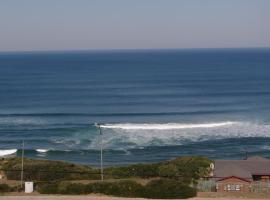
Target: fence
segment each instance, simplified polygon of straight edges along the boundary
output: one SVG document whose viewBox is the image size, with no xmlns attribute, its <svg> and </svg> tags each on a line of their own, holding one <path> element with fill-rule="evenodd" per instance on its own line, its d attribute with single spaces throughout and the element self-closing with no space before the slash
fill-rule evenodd
<svg viewBox="0 0 270 200">
<path fill-rule="evenodd" d="M 252 183 L 251 184 L 251 192 L 258 193 L 270 193 L 270 181 L 256 181 Z"/>
<path fill-rule="evenodd" d="M 216 182 L 213 180 L 199 180 L 197 186 L 197 190 L 201 192 L 215 192 L 216 190 Z"/>
</svg>

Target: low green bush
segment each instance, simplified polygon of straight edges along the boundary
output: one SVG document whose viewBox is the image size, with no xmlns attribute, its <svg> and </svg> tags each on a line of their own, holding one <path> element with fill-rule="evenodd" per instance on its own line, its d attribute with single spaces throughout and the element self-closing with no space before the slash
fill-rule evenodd
<svg viewBox="0 0 270 200">
<path fill-rule="evenodd" d="M 168 165 L 163 165 L 159 167 L 159 176 L 161 177 L 174 178 L 179 176 L 179 171 L 176 165 L 172 164 L 166 164 Z"/>
<path fill-rule="evenodd" d="M 36 188 L 39 193 L 44 194 L 58 194 L 59 192 L 58 183 L 39 183 Z"/>
<path fill-rule="evenodd" d="M 118 181 L 120 182 L 95 183 L 92 185 L 92 189 L 93 193 L 100 193 L 108 195 L 118 196 L 125 197 L 140 197 L 143 195 L 144 191 L 144 187 L 140 184 L 139 184 L 134 181 Z"/>
<path fill-rule="evenodd" d="M 148 183 L 145 187 L 145 193 L 143 197 L 147 198 L 158 199 L 165 199 L 180 198 L 184 199 L 185 198 L 190 198 L 196 196 L 196 189 L 175 180 L 165 179 L 160 179 L 158 180 L 154 180 Z"/>
<path fill-rule="evenodd" d="M 58 185 L 58 189 L 59 193 L 64 194 L 78 194 L 76 195 L 83 194 L 87 194 L 92 193 L 92 188 L 90 187 L 86 187 L 89 185 L 78 183 L 63 183 L 65 184 L 60 184 Z M 86 189 L 88 188 L 89 190 Z"/>
<path fill-rule="evenodd" d="M 191 157 L 181 157 L 167 161 L 151 164 L 139 164 L 121 167 L 111 167 L 104 170 L 108 178 L 129 178 L 133 177 L 146 178 L 168 178 L 178 180 L 188 185 L 196 183 L 199 178 L 206 176 L 208 176 L 209 172 L 209 167 L 211 162 L 208 158 L 193 156 Z"/>
<path fill-rule="evenodd" d="M 109 179 L 128 178 L 166 178 L 175 179 L 185 183 L 187 185 L 196 183 L 198 179 L 209 174 L 209 168 L 211 161 L 206 158 L 193 156 L 191 157 L 180 157 L 172 160 L 151 164 L 138 164 L 120 167 L 110 167 L 104 169 L 105 178 Z M 25 158 L 24 163 L 24 180 L 35 181 L 53 181 L 76 180 L 96 180 L 100 179 L 100 170 L 86 166 L 57 161 L 37 160 Z M 9 180 L 20 180 L 21 170 L 21 158 L 11 158 L 0 162 L 0 166 Z"/>
<path fill-rule="evenodd" d="M 128 166 L 120 167 L 114 167 L 106 168 L 104 171 L 109 177 L 114 178 L 124 178 L 137 177 L 146 178 L 157 177 L 158 175 L 158 171 L 160 164 L 161 163 L 156 163 L 154 164 L 137 164 Z"/>
<path fill-rule="evenodd" d="M 77 165 L 70 163 L 58 161 L 38 160 L 26 158 L 24 160 L 24 180 L 35 181 L 50 181 L 71 180 L 90 179 L 95 180 L 100 178 L 99 170 L 87 166 L 81 165 Z M 21 176 L 21 158 L 11 158 L 2 163 L 2 170 L 4 170 L 6 175 L 9 180 L 20 180 Z"/>
<path fill-rule="evenodd" d="M 144 186 L 134 181 L 129 181 L 131 180 L 126 181 L 110 182 L 99 182 L 87 184 L 75 183 L 62 182 L 49 184 L 42 184 L 38 187 L 38 191 L 43 194 L 84 194 L 97 193 L 122 197 L 136 197 L 168 199 L 171 198 L 187 198 L 196 196 L 196 189 L 190 187 L 179 182 L 179 181 L 167 179 L 161 179 L 157 180 L 153 180 L 149 182 L 146 186 Z"/>
<path fill-rule="evenodd" d="M 191 184 L 196 184 L 197 182 L 201 177 L 208 176 L 210 168 L 209 167 L 211 162 L 209 159 L 202 157 L 194 156 L 192 157 L 181 157 L 168 161 L 163 162 L 163 163 L 159 168 L 159 176 L 178 180 L 188 185 Z"/>
<path fill-rule="evenodd" d="M 13 188 L 6 184 L 0 184 L 0 193 L 5 193 L 10 192 L 14 189 Z"/>
</svg>

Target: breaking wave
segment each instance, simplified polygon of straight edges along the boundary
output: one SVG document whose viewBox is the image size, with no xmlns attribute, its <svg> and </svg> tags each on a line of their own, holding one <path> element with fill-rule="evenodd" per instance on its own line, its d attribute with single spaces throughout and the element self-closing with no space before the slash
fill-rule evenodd
<svg viewBox="0 0 270 200">
<path fill-rule="evenodd" d="M 199 124 L 185 124 L 177 123 L 159 124 L 132 124 L 128 123 L 122 124 L 109 124 L 101 125 L 102 128 L 115 129 L 134 130 L 165 130 L 184 129 L 203 128 L 213 128 L 222 126 L 226 126 L 235 124 L 238 122 L 232 122 L 228 121 L 230 122 L 211 123 Z"/>
<path fill-rule="evenodd" d="M 264 124 L 253 122 L 244 122 L 222 121 L 224 122 L 189 124 L 178 123 L 154 124 L 152 123 L 148 124 L 130 123 L 108 124 L 101 125 L 103 136 L 104 147 L 111 149 L 128 149 L 153 146 L 168 146 L 188 144 L 188 143 L 193 142 L 222 139 L 235 138 L 260 137 L 270 137 L 270 124 Z M 86 147 L 92 149 L 99 149 L 99 138 L 97 133 L 95 137 L 91 138 L 91 143 Z"/>
<path fill-rule="evenodd" d="M 256 121 L 214 121 L 206 123 L 133 123 L 109 123 L 101 125 L 103 136 L 103 144 L 104 148 L 112 150 L 118 150 L 125 151 L 131 149 L 150 148 L 154 146 L 169 146 L 186 145 L 193 143 L 204 141 L 209 141 L 223 139 L 245 138 L 252 137 L 270 138 L 270 124 Z M 72 151 L 83 150 L 100 150 L 100 140 L 98 128 L 92 124 L 87 125 L 83 124 L 83 125 L 64 127 L 60 126 L 49 130 L 47 126 L 38 128 L 31 131 L 27 130 L 23 132 L 27 136 L 26 141 L 27 148 L 33 150 L 40 155 L 47 155 L 53 150 L 68 150 Z M 15 142 L 8 146 L 9 149 L 16 149 L 20 148 L 21 137 L 16 138 L 13 134 L 3 133 L 2 136 L 4 142 L 6 138 L 12 138 Z M 5 149 L 7 146 L 3 145 L 1 148 Z M 0 151 L 0 156 L 4 153 Z"/>
<path fill-rule="evenodd" d="M 45 153 L 49 151 L 48 149 L 36 149 L 37 152 L 41 153 Z"/>
<path fill-rule="evenodd" d="M 2 156 L 6 156 L 14 154 L 17 152 L 17 149 L 9 149 L 5 150 L 0 150 L 0 158 Z"/>
</svg>

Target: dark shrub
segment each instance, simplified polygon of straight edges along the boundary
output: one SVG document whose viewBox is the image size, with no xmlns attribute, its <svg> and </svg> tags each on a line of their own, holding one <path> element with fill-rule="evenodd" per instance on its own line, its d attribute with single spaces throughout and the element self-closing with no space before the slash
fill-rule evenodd
<svg viewBox="0 0 270 200">
<path fill-rule="evenodd" d="M 120 182 L 102 183 L 96 183 L 92 184 L 92 189 L 93 193 L 100 193 L 110 195 L 126 197 L 140 197 L 143 195 L 144 191 L 144 187 L 134 181 L 118 181 Z"/>
<path fill-rule="evenodd" d="M 138 177 L 143 178 L 164 177 L 174 179 L 181 181 L 188 185 L 192 183 L 196 183 L 198 179 L 209 174 L 209 167 L 211 162 L 208 158 L 198 157 L 192 156 L 194 157 L 181 157 L 168 161 L 152 164 L 140 164 L 132 165 L 124 167 L 117 167 L 105 168 L 105 172 L 108 178 L 123 178 Z"/>
<path fill-rule="evenodd" d="M 160 177 L 175 178 L 178 176 L 179 176 L 179 172 L 177 166 L 172 164 L 166 164 L 168 165 L 163 165 L 159 167 L 159 175 Z"/>
<path fill-rule="evenodd" d="M 187 198 L 196 196 L 196 190 L 175 180 L 165 179 L 158 180 L 154 180 L 150 182 L 145 186 L 143 186 L 133 181 L 106 182 L 99 182 L 87 184 L 74 183 L 70 183 L 66 182 L 46 184 L 42 184 L 38 186 L 38 191 L 43 194 L 84 194 L 97 193 L 122 197 L 138 197 L 166 199 L 173 198 Z"/>
<path fill-rule="evenodd" d="M 87 184 L 75 183 L 62 182 L 58 183 L 44 184 L 40 184 L 38 187 L 38 191 L 43 194 L 84 194 L 97 193 L 109 195 L 128 197 L 141 197 L 143 194 L 144 189 L 143 186 L 133 181 L 121 181 L 117 182 L 99 182 Z"/>
<path fill-rule="evenodd" d="M 190 198 L 196 196 L 196 189 L 189 187 L 191 186 L 185 185 L 175 180 L 163 179 L 159 179 L 161 180 L 154 180 L 150 182 L 146 185 L 145 190 L 144 197 L 146 198 L 161 199 L 180 198 Z"/>
<path fill-rule="evenodd" d="M 59 193 L 64 194 L 87 194 L 93 192 L 85 189 L 88 187 L 86 187 L 87 185 L 79 183 L 68 183 L 63 185 L 62 184 L 58 185 L 58 189 Z"/>
<path fill-rule="evenodd" d="M 158 167 L 159 169 L 160 164 L 158 163 L 154 164 L 140 164 L 132 165 L 124 167 L 113 167 L 105 169 L 105 173 L 109 175 L 110 177 L 115 178 L 122 178 L 139 177 L 144 178 L 157 177 L 159 174 Z"/>
<path fill-rule="evenodd" d="M 0 184 L 0 193 L 2 193 L 11 192 L 12 190 L 12 189 L 9 185 L 5 184 Z"/>
<path fill-rule="evenodd" d="M 193 156 L 195 157 L 181 157 L 168 161 L 164 162 L 159 168 L 159 175 L 178 180 L 188 185 L 192 183 L 196 183 L 199 178 L 206 176 L 208 176 L 209 172 L 209 167 L 211 162 L 208 158 L 199 157 Z"/>
<path fill-rule="evenodd" d="M 50 181 L 69 180 L 92 179 L 99 179 L 100 177 L 98 174 L 99 170 L 86 166 L 82 165 L 77 165 L 65 162 L 57 161 L 37 160 L 26 158 L 24 160 L 24 180 L 35 181 Z M 6 175 L 9 180 L 20 180 L 21 172 L 20 173 L 21 167 L 21 158 L 11 158 L 4 162 L 2 166 L 3 169 L 6 170 Z"/>
<path fill-rule="evenodd" d="M 58 188 L 58 184 L 56 183 L 41 183 L 43 184 L 38 184 L 37 187 L 37 191 L 42 194 L 57 194 L 59 193 Z"/>
</svg>

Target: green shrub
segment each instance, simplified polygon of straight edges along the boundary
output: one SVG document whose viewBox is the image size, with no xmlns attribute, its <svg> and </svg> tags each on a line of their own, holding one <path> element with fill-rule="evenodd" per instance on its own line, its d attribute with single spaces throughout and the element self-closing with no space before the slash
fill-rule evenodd
<svg viewBox="0 0 270 200">
<path fill-rule="evenodd" d="M 12 189 L 9 185 L 5 184 L 0 184 L 0 193 L 5 193 L 13 191 L 12 190 Z"/>
<path fill-rule="evenodd" d="M 209 174 L 209 170 L 210 160 L 202 157 L 181 157 L 168 161 L 151 164 L 138 164 L 122 167 L 111 167 L 104 169 L 105 178 L 130 178 L 135 177 L 144 178 L 165 177 L 181 181 L 187 184 L 196 183 L 199 178 Z M 71 164 L 66 162 L 42 160 L 37 160 L 25 158 L 24 163 L 24 179 L 31 181 L 52 181 L 75 180 L 96 180 L 100 179 L 99 170 L 87 166 Z M 0 165 L 4 171 L 7 169 L 6 174 L 7 178 L 11 180 L 20 180 L 21 158 L 11 158 L 4 161 L 0 161 Z"/>
<path fill-rule="evenodd" d="M 42 184 L 38 187 L 38 191 L 43 194 L 84 194 L 97 193 L 122 197 L 132 197 L 157 198 L 163 199 L 174 198 L 187 198 L 196 196 L 196 189 L 190 187 L 179 182 L 179 181 L 167 179 L 162 179 L 158 180 L 154 180 L 150 182 L 145 186 L 140 185 L 134 181 L 129 181 L 107 182 L 99 182 L 87 184 L 62 182 L 47 184 Z"/>
<path fill-rule="evenodd" d="M 57 183 L 45 184 L 40 184 L 38 187 L 38 192 L 42 193 L 43 194 L 84 194 L 97 193 L 109 195 L 128 197 L 138 197 L 142 196 L 143 192 L 143 186 L 133 181 L 120 181 L 118 182 L 99 182 L 87 184 L 75 183 L 61 182 Z"/>
<path fill-rule="evenodd" d="M 99 170 L 86 166 L 73 164 L 59 161 L 37 160 L 26 158 L 24 160 L 24 180 L 35 181 L 49 181 L 68 180 L 91 179 L 95 180 L 100 178 L 99 174 Z M 6 175 L 9 180 L 20 180 L 21 172 L 20 173 L 21 167 L 21 158 L 11 158 L 2 164 L 2 168 L 5 170 L 7 168 Z"/>
<path fill-rule="evenodd" d="M 186 184 L 196 183 L 198 179 L 209 174 L 209 167 L 211 162 L 209 159 L 201 157 L 180 157 L 169 161 L 161 162 L 153 164 L 139 164 L 122 167 L 116 167 L 106 168 L 104 172 L 111 178 L 128 178 L 135 177 L 146 178 L 163 177 L 180 180 Z"/>
<path fill-rule="evenodd" d="M 59 194 L 59 190 L 58 185 L 57 183 L 41 183 L 43 184 L 38 184 L 37 187 L 37 191 L 42 194 Z"/>
<path fill-rule="evenodd" d="M 124 178 L 137 177 L 146 178 L 157 177 L 159 174 L 158 167 L 159 169 L 160 164 L 158 163 L 154 164 L 139 164 L 122 167 L 113 167 L 105 169 L 105 171 L 104 172 L 110 176 L 108 177 L 117 178 Z"/>
<path fill-rule="evenodd" d="M 196 184 L 198 179 L 205 176 L 208 176 L 209 172 L 209 167 L 211 162 L 208 158 L 199 157 L 193 156 L 195 157 L 181 157 L 168 161 L 164 162 L 162 166 L 159 169 L 160 175 L 164 175 L 170 178 L 176 179 L 188 185 L 191 184 Z"/>
<path fill-rule="evenodd" d="M 92 185 L 92 189 L 93 193 L 100 193 L 108 195 L 118 196 L 125 197 L 140 197 L 143 195 L 144 191 L 144 187 L 140 184 L 139 184 L 134 181 L 118 181 L 120 182 L 95 183 Z"/>
<path fill-rule="evenodd" d="M 148 183 L 145 188 L 145 193 L 143 197 L 147 198 L 160 199 L 180 198 L 190 198 L 196 196 L 196 189 L 189 187 L 191 186 L 185 185 L 183 184 L 178 181 L 174 180 L 165 179 L 161 179 L 159 180 L 154 180 Z"/>
<path fill-rule="evenodd" d="M 87 185 L 79 183 L 66 183 L 63 185 L 64 184 L 60 184 L 59 183 L 58 188 L 59 193 L 64 194 L 78 194 L 76 195 L 83 194 L 87 194 L 92 193 L 92 190 L 87 190 Z"/>
<path fill-rule="evenodd" d="M 166 164 L 168 165 L 163 165 L 159 167 L 159 176 L 162 177 L 174 178 L 178 176 L 179 176 L 179 171 L 176 165 L 172 164 Z"/>
</svg>

